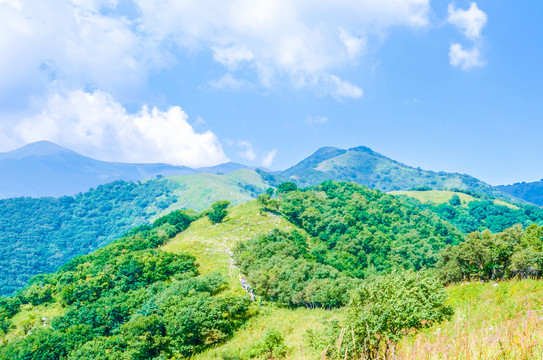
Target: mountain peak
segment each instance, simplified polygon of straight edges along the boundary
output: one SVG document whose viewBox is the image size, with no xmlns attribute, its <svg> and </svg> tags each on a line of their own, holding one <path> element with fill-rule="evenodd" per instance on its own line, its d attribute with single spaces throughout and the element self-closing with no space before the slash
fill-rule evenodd
<svg viewBox="0 0 543 360">
<path fill-rule="evenodd" d="M 43 140 L 41 141 L 33 142 L 14 150 L 0 154 L 0 158 L 9 159 L 20 159 L 31 156 L 43 156 L 54 155 L 62 153 L 67 153 L 76 154 L 72 151 L 49 141 Z"/>
</svg>

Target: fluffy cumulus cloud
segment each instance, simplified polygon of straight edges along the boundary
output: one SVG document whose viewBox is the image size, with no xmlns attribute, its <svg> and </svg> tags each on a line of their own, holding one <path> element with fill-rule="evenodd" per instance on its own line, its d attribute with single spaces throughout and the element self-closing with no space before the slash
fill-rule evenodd
<svg viewBox="0 0 543 360">
<path fill-rule="evenodd" d="M 472 68 L 483 66 L 486 63 L 481 59 L 482 31 L 487 22 L 487 16 L 483 11 L 479 9 L 476 3 L 472 2 L 467 10 L 457 9 L 453 4 L 449 4 L 447 21 L 459 29 L 464 35 L 468 39 L 472 42 L 472 49 L 465 49 L 460 43 L 454 43 L 450 45 L 449 54 L 450 64 L 455 67 L 459 67 L 464 70 L 468 70 Z"/>
<path fill-rule="evenodd" d="M 476 3 L 472 2 L 470 5 L 469 9 L 465 10 L 455 8 L 454 4 L 449 4 L 448 11 L 448 22 L 454 25 L 460 29 L 466 37 L 472 40 L 478 40 L 481 36 L 481 32 L 487 21 L 487 15 L 483 11 L 479 9 Z"/>
<path fill-rule="evenodd" d="M 180 107 L 172 107 L 165 111 L 144 106 L 138 113 L 130 114 L 107 93 L 100 91 L 89 93 L 81 91 L 74 91 L 63 94 L 55 94 L 49 97 L 43 111 L 21 121 L 12 129 L 10 134 L 3 134 L 24 143 L 46 139 L 83 153 L 103 160 L 135 162 L 160 162 L 197 167 L 216 164 L 228 161 L 216 136 L 210 131 L 199 133 L 195 131 L 189 123 L 187 116 Z"/>
<path fill-rule="evenodd" d="M 194 0 L 181 1 L 171 0 L 158 1 L 146 0 L 135 0 L 141 11 L 141 27 L 155 38 L 172 41 L 183 47 L 198 50 L 208 48 L 212 50 L 214 59 L 231 71 L 245 65 L 255 69 L 261 84 L 272 87 L 277 79 L 284 77 L 291 79 L 294 85 L 300 87 L 314 87 L 337 98 L 359 98 L 363 93 L 359 87 L 334 75 L 333 71 L 340 67 L 354 64 L 366 51 L 369 36 L 381 37 L 387 29 L 394 26 L 421 27 L 428 24 L 429 0 L 368 0 L 364 1 L 344 0 L 332 2 L 321 0 L 303 0 L 299 1 L 281 0 L 232 0 L 228 1 Z"/>
<path fill-rule="evenodd" d="M 103 15 L 103 10 L 116 7 L 116 1 L 98 0 L 1 0 L 0 5 L 0 77 L 0 97 L 17 88 L 22 94 L 41 95 L 47 91 L 51 84 L 60 82 L 69 87 L 82 88 L 89 86 L 113 92 L 117 96 L 131 94 L 132 90 L 143 87 L 150 72 L 163 66 L 169 61 L 167 56 L 158 50 L 159 44 L 139 31 L 133 22 L 124 17 Z"/>
<path fill-rule="evenodd" d="M 56 81 L 73 88 L 96 88 L 108 91 L 118 98 L 144 87 L 150 74 L 175 63 L 174 49 L 184 49 L 193 52 L 203 51 L 210 52 L 214 60 L 231 72 L 241 69 L 254 71 L 261 85 L 271 87 L 288 78 L 296 87 L 312 87 L 338 98 L 359 98 L 363 91 L 347 79 L 340 79 L 333 73 L 340 68 L 354 65 L 367 51 L 368 38 L 382 39 L 388 28 L 399 26 L 418 28 L 428 24 L 429 0 L 343 0 L 332 2 L 321 0 L 227 0 L 223 1 L 201 0 L 126 0 L 136 9 L 131 16 L 122 16 L 116 0 L 0 0 L 0 79 L 0 95 L 16 85 L 31 94 L 45 93 L 51 82 Z"/>
</svg>

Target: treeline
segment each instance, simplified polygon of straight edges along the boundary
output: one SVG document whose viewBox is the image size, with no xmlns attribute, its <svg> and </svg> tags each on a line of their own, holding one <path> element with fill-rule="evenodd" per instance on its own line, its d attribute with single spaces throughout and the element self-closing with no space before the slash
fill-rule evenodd
<svg viewBox="0 0 543 360">
<path fill-rule="evenodd" d="M 246 297 L 222 295 L 221 291 L 226 288 L 226 280 L 219 274 L 198 275 L 197 265 L 190 255 L 166 253 L 156 248 L 185 228 L 197 217 L 193 212 L 177 211 L 159 219 L 151 226 L 142 226 L 133 230 L 126 236 L 89 255 L 77 257 L 65 265 L 56 273 L 34 277 L 29 286 L 12 298 L 0 298 L 0 331 L 7 332 L 10 328 L 11 319 L 21 310 L 23 304 L 38 306 L 60 306 L 63 314 L 52 319 L 49 326 L 38 326 L 30 330 L 27 335 L 11 342 L 0 348 L 0 359 L 133 359 L 186 358 L 228 337 L 249 318 L 249 301 Z"/>
<path fill-rule="evenodd" d="M 467 234 L 476 231 L 483 231 L 487 229 L 495 233 L 503 231 L 508 228 L 518 224 L 526 227 L 534 223 L 543 223 L 543 209 L 537 206 L 528 204 L 518 204 L 514 207 L 507 206 L 494 203 L 494 201 L 486 199 L 480 199 L 469 202 L 466 206 L 461 206 L 459 196 L 453 197 L 450 202 L 436 205 L 429 203 L 422 204 L 418 203 L 421 208 L 430 210 L 435 213 L 441 218 L 454 225 L 464 233 Z M 415 199 L 410 201 L 418 202 Z"/>
<path fill-rule="evenodd" d="M 475 279 L 480 280 L 486 280 L 507 279 L 515 277 L 540 277 L 543 273 L 543 227 L 533 223 L 525 229 L 519 224 L 507 229 L 502 232 L 494 234 L 487 230 L 482 232 L 475 232 L 468 234 L 465 241 L 458 245 L 445 248 L 441 254 L 441 260 L 437 266 L 437 271 L 445 282 L 449 283 Z"/>
<path fill-rule="evenodd" d="M 258 294 L 290 306 L 308 306 L 335 307 L 344 305 L 347 300 L 347 292 L 363 278 L 397 269 L 409 269 L 418 270 L 435 265 L 439 258 L 439 251 L 449 244 L 458 244 L 463 237 L 456 229 L 430 212 L 422 210 L 404 200 L 352 183 L 325 182 L 318 186 L 301 190 L 292 183 L 281 184 L 278 188 L 279 197 L 272 199 L 268 193 L 258 198 L 268 211 L 280 213 L 302 230 L 287 234 L 279 232 L 261 236 L 238 245 L 234 251 L 234 258 Z"/>
<path fill-rule="evenodd" d="M 176 201 L 172 186 L 167 181 L 151 181 L 140 183 L 132 183 L 117 181 L 75 196 L 66 196 L 58 198 L 14 198 L 0 200 L 0 295 L 12 294 L 16 290 L 24 287 L 30 277 L 37 274 L 52 272 L 77 255 L 86 254 L 106 244 L 134 226 L 147 223 L 149 219 Z"/>
</svg>

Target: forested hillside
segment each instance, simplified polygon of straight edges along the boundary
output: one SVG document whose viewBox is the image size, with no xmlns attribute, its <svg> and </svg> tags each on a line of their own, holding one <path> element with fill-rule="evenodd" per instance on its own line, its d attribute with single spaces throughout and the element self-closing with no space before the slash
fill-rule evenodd
<svg viewBox="0 0 543 360">
<path fill-rule="evenodd" d="M 156 247 L 187 228 L 196 217 L 194 212 L 177 211 L 155 221 L 154 225 L 137 228 L 124 237 L 90 255 L 79 257 L 66 264 L 55 274 L 36 277 L 28 287 L 14 298 L 0 298 L 1 331 L 11 339 L 0 351 L 0 359 L 140 359 L 187 357 L 225 339 L 249 318 L 249 299 L 243 296 L 222 295 L 227 284 L 226 279 L 219 273 L 198 277 L 198 266 L 191 255 L 164 252 Z M 31 324 L 23 337 L 9 332 L 11 319 L 33 307 L 44 309 L 56 309 L 57 316 L 53 318 L 40 317 L 42 324 Z"/>
<path fill-rule="evenodd" d="M 175 177 L 136 183 L 129 183 L 120 181 L 100 186 L 86 193 L 58 198 L 14 198 L 0 200 L 0 294 L 10 294 L 14 291 L 23 287 L 32 275 L 54 271 L 74 256 L 87 254 L 105 245 L 134 226 L 148 223 L 159 214 L 177 209 L 190 209 L 202 210 L 218 200 L 226 199 L 236 204 L 255 198 L 269 186 L 262 181 L 258 174 L 251 170 L 239 170 L 227 175 L 199 174 Z"/>
<path fill-rule="evenodd" d="M 294 183 L 283 183 L 274 191 L 270 189 L 255 201 L 232 207 L 226 202 L 218 202 L 200 214 L 190 211 L 175 211 L 147 225 L 133 229 L 123 237 L 89 255 L 77 257 L 54 273 L 35 277 L 26 288 L 12 298 L 0 298 L 0 314 L 4 341 L 0 349 L 0 358 L 19 359 L 174 359 L 194 357 L 201 359 L 358 359 L 362 356 L 382 356 L 393 351 L 415 351 L 404 334 L 413 334 L 444 322 L 445 329 L 451 329 L 463 320 L 454 312 L 465 307 L 464 298 L 448 299 L 443 284 L 467 280 L 498 280 L 513 277 L 540 276 L 543 268 L 543 227 L 518 225 L 501 233 L 477 232 L 466 237 L 459 229 L 419 203 L 358 185 L 331 181 L 308 189 L 298 189 Z M 453 194 L 446 204 L 469 209 L 473 196 L 463 196 L 459 204 Z M 543 344 L 535 343 L 532 354 Z"/>
<path fill-rule="evenodd" d="M 173 188 L 170 183 L 162 181 L 152 181 L 141 183 L 128 183 L 119 181 L 98 187 L 86 193 L 72 197 L 50 198 L 16 198 L 0 200 L 0 294 L 9 294 L 25 285 L 27 281 L 32 275 L 54 271 L 75 256 L 89 253 L 106 244 L 134 226 L 146 223 L 152 217 L 178 200 L 172 193 Z"/>
<path fill-rule="evenodd" d="M 537 206 L 530 204 L 516 203 L 515 205 L 475 193 L 471 192 L 466 193 L 458 192 L 430 191 L 409 191 L 405 192 L 392 192 L 394 195 L 405 196 L 420 207 L 431 211 L 444 220 L 456 226 L 458 229 L 467 234 L 476 231 L 482 231 L 487 229 L 495 233 L 500 232 L 516 224 L 520 224 L 525 227 L 534 223 L 543 224 L 543 209 Z"/>
<path fill-rule="evenodd" d="M 318 150 L 312 155 L 290 168 L 283 171 L 273 172 L 263 172 L 265 179 L 277 185 L 282 182 L 292 181 L 303 187 L 317 185 L 324 181 L 332 180 L 339 181 L 350 181 L 358 183 L 373 189 L 378 189 L 385 192 L 397 190 L 411 190 L 417 188 L 425 188 L 441 190 L 454 189 L 469 190 L 496 198 L 515 200 L 514 196 L 503 192 L 471 176 L 463 174 L 430 171 L 412 167 L 393 160 L 366 147 L 362 146 L 346 150 L 330 147 L 325 147 Z"/>
</svg>

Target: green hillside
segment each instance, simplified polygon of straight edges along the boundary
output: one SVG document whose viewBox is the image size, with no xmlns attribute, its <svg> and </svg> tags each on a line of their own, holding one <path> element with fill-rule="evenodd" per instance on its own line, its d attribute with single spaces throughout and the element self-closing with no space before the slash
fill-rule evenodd
<svg viewBox="0 0 543 360">
<path fill-rule="evenodd" d="M 454 225 L 465 234 L 475 231 L 480 231 L 488 229 L 494 232 L 500 232 L 516 224 L 521 224 L 526 227 L 534 223 L 543 224 L 543 208 L 530 204 L 517 203 L 513 204 L 504 200 L 488 198 L 474 193 L 470 195 L 461 192 L 441 191 L 395 191 L 388 193 L 409 200 L 422 209 L 429 210 L 444 220 Z"/>
<path fill-rule="evenodd" d="M 31 276 L 41 273 L 52 272 L 75 256 L 89 253 L 105 245 L 134 226 L 146 224 L 161 215 L 176 209 L 193 209 L 200 211 L 218 200 L 228 200 L 237 205 L 255 198 L 268 187 L 257 173 L 251 170 L 239 170 L 227 175 L 200 174 L 152 180 L 144 182 L 130 183 L 120 181 L 100 186 L 85 193 L 57 198 L 13 198 L 0 200 L 0 294 L 10 294 L 23 287 Z"/>
<path fill-rule="evenodd" d="M 471 176 L 462 174 L 429 171 L 411 167 L 386 157 L 366 147 L 355 147 L 347 150 L 329 147 L 320 149 L 310 156 L 296 165 L 286 170 L 272 173 L 263 173 L 266 179 L 277 184 L 286 181 L 294 181 L 300 186 L 305 187 L 319 184 L 324 181 L 332 180 L 341 181 L 350 181 L 365 185 L 371 188 L 378 189 L 385 192 L 403 190 L 411 190 L 417 188 L 426 188 L 438 190 L 458 189 L 469 190 L 496 198 L 510 200 L 516 200 L 512 195 L 502 192 L 491 186 Z"/>
<path fill-rule="evenodd" d="M 404 196 L 394 196 L 351 183 L 326 182 L 309 190 L 281 184 L 277 198 L 262 194 L 257 200 L 229 207 L 224 218 L 214 224 L 210 212 L 175 211 L 158 219 L 151 225 L 141 226 L 93 253 L 73 259 L 55 273 L 34 278 L 26 288 L 13 298 L 0 298 L 1 359 L 239 359 L 360 359 L 363 335 L 352 321 L 353 307 L 350 296 L 359 289 L 370 289 L 384 279 L 398 285 L 405 278 L 412 287 L 396 298 L 386 298 L 382 289 L 373 295 L 376 303 L 389 301 L 396 315 L 398 309 L 419 309 L 408 299 L 419 291 L 431 294 L 428 298 L 442 298 L 432 287 L 437 285 L 448 298 L 443 309 L 453 308 L 452 315 L 432 317 L 431 313 L 411 314 L 416 320 L 400 331 L 410 333 L 374 351 L 398 354 L 398 358 L 439 359 L 445 354 L 451 359 L 478 358 L 538 358 L 543 352 L 540 321 L 542 282 L 538 280 L 502 281 L 513 276 L 540 275 L 543 270 L 543 228 L 534 225 L 525 230 L 520 225 L 497 235 L 486 232 L 472 234 L 466 238 L 452 225 L 439 218 L 435 213 Z M 455 282 L 444 289 L 440 282 L 417 283 L 417 276 L 426 279 L 468 279 L 469 284 Z M 241 275 L 256 295 L 254 302 L 240 284 Z M 474 201 L 467 197 L 454 207 L 468 209 Z M 434 197 L 446 205 L 449 194 L 435 193 Z M 384 338 L 372 328 L 371 341 Z M 425 272 L 424 267 L 434 268 L 433 273 Z M 500 250 L 499 262 L 493 257 Z"/>
</svg>

